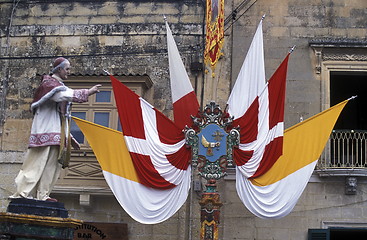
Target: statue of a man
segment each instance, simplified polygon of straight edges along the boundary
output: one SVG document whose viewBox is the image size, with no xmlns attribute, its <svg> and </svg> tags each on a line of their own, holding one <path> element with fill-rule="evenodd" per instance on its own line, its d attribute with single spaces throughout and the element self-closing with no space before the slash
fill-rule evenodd
<svg viewBox="0 0 367 240">
<path fill-rule="evenodd" d="M 36 90 L 31 107 L 34 115 L 29 142 L 29 146 L 21 169 L 15 180 L 17 191 L 9 198 L 27 198 L 48 201 L 58 201 L 49 196 L 59 176 L 60 171 L 62 167 L 66 167 L 70 153 L 70 145 L 77 149 L 79 148 L 79 144 L 70 135 L 70 110 L 71 102 L 76 102 L 80 103 L 88 101 L 88 96 L 99 92 L 100 84 L 96 85 L 89 89 L 74 90 L 64 85 L 63 80 L 67 79 L 70 72 L 70 62 L 64 58 L 60 57 L 54 60 L 52 71 L 50 75 L 43 76 L 42 83 Z"/>
</svg>

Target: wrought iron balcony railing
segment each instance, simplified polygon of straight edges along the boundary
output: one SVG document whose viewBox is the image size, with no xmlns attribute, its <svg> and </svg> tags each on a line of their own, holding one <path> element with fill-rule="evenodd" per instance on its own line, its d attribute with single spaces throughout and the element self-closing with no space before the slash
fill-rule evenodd
<svg viewBox="0 0 367 240">
<path fill-rule="evenodd" d="M 322 170 L 329 169 L 367 169 L 367 130 L 333 130 L 328 143 L 318 163 L 318 169 Z"/>
</svg>

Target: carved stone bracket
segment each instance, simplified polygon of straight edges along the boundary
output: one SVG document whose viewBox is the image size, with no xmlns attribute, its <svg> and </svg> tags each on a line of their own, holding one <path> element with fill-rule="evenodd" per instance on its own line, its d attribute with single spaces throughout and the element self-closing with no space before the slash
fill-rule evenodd
<svg viewBox="0 0 367 240">
<path fill-rule="evenodd" d="M 314 48 L 313 48 L 316 58 L 316 63 L 315 70 L 317 74 L 320 74 L 321 73 L 321 69 L 322 55 L 322 48 L 316 47 Z"/>
<path fill-rule="evenodd" d="M 357 194 L 357 177 L 352 177 L 350 176 L 345 178 L 345 194 L 348 195 L 353 195 Z"/>
</svg>

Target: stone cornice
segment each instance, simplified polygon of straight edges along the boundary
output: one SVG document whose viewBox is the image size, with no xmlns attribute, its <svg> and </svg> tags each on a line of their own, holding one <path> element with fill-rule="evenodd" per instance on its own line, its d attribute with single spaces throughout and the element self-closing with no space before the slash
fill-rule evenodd
<svg viewBox="0 0 367 240">
<path fill-rule="evenodd" d="M 339 39 L 331 38 L 321 38 L 319 39 L 312 39 L 309 41 L 309 45 L 313 48 L 317 47 L 328 48 L 367 48 L 367 39 L 358 39 L 338 38 Z"/>
<path fill-rule="evenodd" d="M 320 39 L 313 39 L 309 41 L 309 45 L 314 51 L 316 59 L 316 64 L 315 69 L 317 74 L 321 74 L 321 63 L 324 61 L 367 61 L 367 39 L 352 39 L 342 38 L 338 39 L 326 38 L 322 38 Z"/>
</svg>

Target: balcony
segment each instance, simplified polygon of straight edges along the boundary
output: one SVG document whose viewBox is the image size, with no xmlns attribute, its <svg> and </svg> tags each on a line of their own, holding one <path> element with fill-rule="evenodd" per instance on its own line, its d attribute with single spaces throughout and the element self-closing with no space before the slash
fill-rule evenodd
<svg viewBox="0 0 367 240">
<path fill-rule="evenodd" d="M 328 143 L 318 163 L 316 171 L 322 176 L 367 176 L 367 130 L 333 130 Z"/>
</svg>

